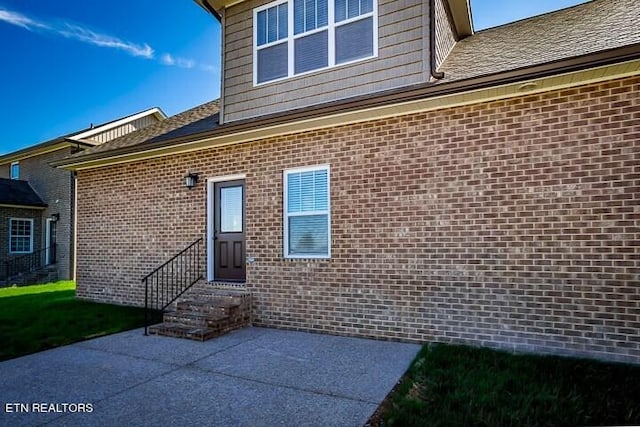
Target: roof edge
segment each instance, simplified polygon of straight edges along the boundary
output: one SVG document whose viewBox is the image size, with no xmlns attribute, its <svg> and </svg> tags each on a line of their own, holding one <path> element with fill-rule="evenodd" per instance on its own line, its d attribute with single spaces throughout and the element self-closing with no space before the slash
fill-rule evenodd
<svg viewBox="0 0 640 427">
<path fill-rule="evenodd" d="M 443 0 L 445 7 L 449 13 L 452 21 L 451 23 L 459 39 L 466 38 L 474 33 L 471 8 L 469 0 Z"/>
<path fill-rule="evenodd" d="M 258 118 L 225 124 L 213 130 L 164 141 L 160 143 L 146 146 L 139 144 L 103 152 L 59 160 L 50 164 L 55 167 L 61 167 L 73 170 L 79 169 L 82 165 L 147 151 L 155 151 L 177 145 L 218 137 L 244 133 L 265 127 L 270 127 L 303 122 L 327 116 L 352 113 L 362 110 L 378 108 L 402 103 L 413 102 L 425 99 L 466 93 L 514 83 L 596 68 L 640 59 L 640 43 L 623 47 L 513 70 L 457 81 L 425 84 L 383 92 L 370 96 L 351 98 L 344 100 Z"/>
<path fill-rule="evenodd" d="M 195 2 L 207 12 L 214 16 L 220 23 L 222 19 L 221 14 L 222 13 L 217 10 L 210 4 L 208 0 L 194 0 Z"/>
<path fill-rule="evenodd" d="M 68 138 L 58 138 L 34 145 L 0 156 L 0 165 L 22 160 L 31 157 L 44 154 L 62 149 L 68 147 L 92 147 L 95 145 L 80 141 L 75 140 Z"/>
<path fill-rule="evenodd" d="M 99 126 L 94 127 L 88 130 L 70 135 L 75 139 L 86 139 L 96 134 L 110 130 L 127 123 L 141 118 L 147 116 L 153 115 L 161 121 L 167 118 L 166 114 L 158 107 L 153 107 L 146 110 L 123 117 Z"/>
<path fill-rule="evenodd" d="M 4 204 L 0 203 L 0 208 L 8 208 L 31 209 L 42 210 L 46 209 L 49 205 L 34 205 L 14 204 Z"/>
</svg>

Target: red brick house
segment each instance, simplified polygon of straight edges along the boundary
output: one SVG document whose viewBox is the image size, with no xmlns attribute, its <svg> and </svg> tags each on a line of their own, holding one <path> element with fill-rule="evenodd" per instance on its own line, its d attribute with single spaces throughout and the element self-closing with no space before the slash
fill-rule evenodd
<svg viewBox="0 0 640 427">
<path fill-rule="evenodd" d="M 466 0 L 198 1 L 223 24 L 223 74 L 221 99 L 56 163 L 78 174 L 78 295 L 91 300 L 143 305 L 146 291 L 140 279 L 200 237 L 206 277 L 198 287 L 234 287 L 252 293 L 253 324 L 386 339 L 457 342 L 510 349 L 640 362 L 640 95 L 640 11 L 635 0 L 597 0 L 568 9 L 474 33 Z"/>
</svg>

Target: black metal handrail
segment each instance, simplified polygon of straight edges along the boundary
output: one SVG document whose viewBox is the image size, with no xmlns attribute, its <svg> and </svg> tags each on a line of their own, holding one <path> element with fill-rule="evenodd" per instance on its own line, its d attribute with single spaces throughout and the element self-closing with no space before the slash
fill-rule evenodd
<svg viewBox="0 0 640 427">
<path fill-rule="evenodd" d="M 28 273 L 38 270 L 48 265 L 56 264 L 56 245 L 54 244 L 49 247 L 43 248 L 30 253 L 14 257 L 4 262 L 3 274 L 0 275 L 0 279 L 7 280 L 21 274 Z"/>
<path fill-rule="evenodd" d="M 163 312 L 169 305 L 175 301 L 186 291 L 204 276 L 204 268 L 202 244 L 204 238 L 200 238 L 194 242 L 147 275 L 142 280 L 145 286 L 145 335 L 147 335 L 152 311 Z"/>
</svg>

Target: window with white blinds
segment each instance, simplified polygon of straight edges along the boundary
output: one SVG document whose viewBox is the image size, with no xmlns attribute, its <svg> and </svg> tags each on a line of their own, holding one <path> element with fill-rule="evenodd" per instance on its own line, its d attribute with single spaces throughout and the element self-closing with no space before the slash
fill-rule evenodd
<svg viewBox="0 0 640 427">
<path fill-rule="evenodd" d="M 377 3 L 373 0 L 282 0 L 259 7 L 254 10 L 254 84 L 256 85 L 377 56 Z"/>
<path fill-rule="evenodd" d="M 254 60 L 257 65 L 257 82 L 264 82 L 288 76 L 288 48 L 287 43 L 288 33 L 288 3 L 286 2 L 278 2 L 263 9 L 255 13 L 255 26 L 254 30 L 255 38 L 255 53 Z"/>
<path fill-rule="evenodd" d="M 292 169 L 284 171 L 284 255 L 288 258 L 330 258 L 330 192 L 329 165 L 305 168 Z"/>
</svg>

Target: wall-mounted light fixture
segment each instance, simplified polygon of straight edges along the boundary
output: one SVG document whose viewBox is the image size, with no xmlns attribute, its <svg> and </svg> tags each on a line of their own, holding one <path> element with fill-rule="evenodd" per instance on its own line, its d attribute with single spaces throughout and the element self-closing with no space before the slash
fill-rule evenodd
<svg viewBox="0 0 640 427">
<path fill-rule="evenodd" d="M 189 189 L 190 189 L 194 187 L 198 181 L 199 174 L 197 173 L 189 173 L 184 177 L 185 181 L 185 186 Z"/>
<path fill-rule="evenodd" d="M 51 215 L 49 219 L 54 222 L 58 221 L 60 216 L 59 213 L 55 213 Z"/>
</svg>

